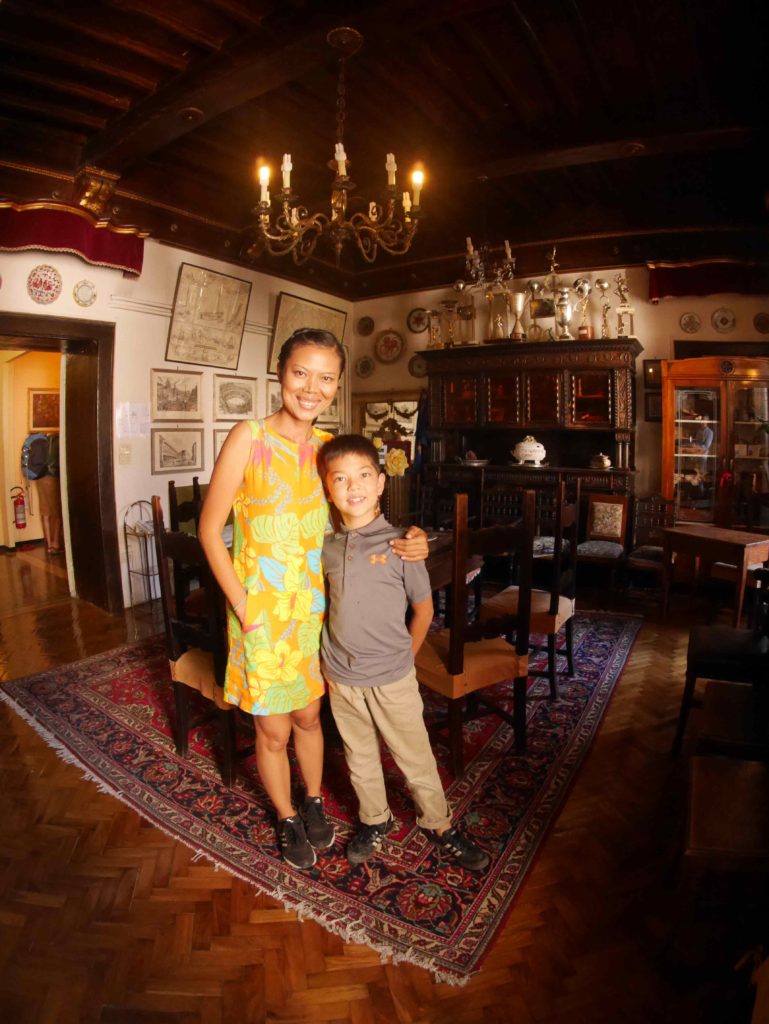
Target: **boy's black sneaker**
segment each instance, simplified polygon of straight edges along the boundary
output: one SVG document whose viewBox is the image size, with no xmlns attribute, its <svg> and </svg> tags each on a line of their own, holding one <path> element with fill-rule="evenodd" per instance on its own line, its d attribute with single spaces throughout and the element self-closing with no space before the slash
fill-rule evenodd
<svg viewBox="0 0 769 1024">
<path fill-rule="evenodd" d="M 299 815 L 295 814 L 286 818 L 280 819 L 277 826 L 278 842 L 284 860 L 289 864 L 300 869 L 310 869 L 316 862 L 316 853 L 307 838 L 302 820 Z"/>
<path fill-rule="evenodd" d="M 335 828 L 326 818 L 321 797 L 305 797 L 300 813 L 304 824 L 307 838 L 314 849 L 328 849 L 333 845 L 335 838 Z"/>
<path fill-rule="evenodd" d="M 356 866 L 365 861 L 380 850 L 384 839 L 395 827 L 394 817 L 391 815 L 385 823 L 370 825 L 361 825 L 360 829 L 347 846 L 346 855 L 348 862 L 351 866 Z"/>
<path fill-rule="evenodd" d="M 432 830 L 426 830 L 433 842 L 444 852 L 455 858 L 457 862 L 470 871 L 483 871 L 488 867 L 490 860 L 489 855 L 459 830 L 455 825 L 441 835 Z"/>
</svg>

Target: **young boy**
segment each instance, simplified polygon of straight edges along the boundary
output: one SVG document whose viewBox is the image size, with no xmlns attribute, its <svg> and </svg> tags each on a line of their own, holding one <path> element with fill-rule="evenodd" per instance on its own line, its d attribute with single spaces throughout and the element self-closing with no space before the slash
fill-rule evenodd
<svg viewBox="0 0 769 1024">
<path fill-rule="evenodd" d="M 359 804 L 360 829 L 346 849 L 349 864 L 358 865 L 376 853 L 395 824 L 388 806 L 378 738 L 382 736 L 404 776 L 417 809 L 417 822 L 439 848 L 471 871 L 483 871 L 490 858 L 452 823 L 424 722 L 423 706 L 414 669 L 414 658 L 434 617 L 429 577 L 423 562 L 404 562 L 392 554 L 388 541 L 401 535 L 380 514 L 379 501 L 385 482 L 373 443 L 359 435 L 339 435 L 326 443 L 319 454 L 319 469 L 329 497 L 343 521 L 338 531 L 325 537 L 322 558 L 329 594 L 329 609 L 322 633 L 321 657 L 333 714 L 344 744 L 347 763 Z M 406 625 L 407 605 L 413 610 L 410 625 Z"/>
</svg>

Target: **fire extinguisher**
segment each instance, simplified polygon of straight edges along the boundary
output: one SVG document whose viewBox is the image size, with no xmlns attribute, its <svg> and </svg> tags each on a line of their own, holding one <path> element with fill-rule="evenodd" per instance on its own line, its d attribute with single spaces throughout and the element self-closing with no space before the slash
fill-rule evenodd
<svg viewBox="0 0 769 1024">
<path fill-rule="evenodd" d="M 25 495 L 23 489 L 17 486 L 10 490 L 13 507 L 15 527 L 18 529 L 25 529 L 27 524 Z"/>
</svg>

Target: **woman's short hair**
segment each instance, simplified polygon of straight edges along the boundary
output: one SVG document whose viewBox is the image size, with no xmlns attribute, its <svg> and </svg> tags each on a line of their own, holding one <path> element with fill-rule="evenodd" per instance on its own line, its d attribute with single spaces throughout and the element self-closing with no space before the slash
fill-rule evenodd
<svg viewBox="0 0 769 1024">
<path fill-rule="evenodd" d="M 318 457 L 321 473 L 325 474 L 332 462 L 339 458 L 349 455 L 357 455 L 370 461 L 377 471 L 381 471 L 378 451 L 370 439 L 358 434 L 341 434 L 333 437 L 321 447 Z"/>
<path fill-rule="evenodd" d="M 308 328 L 298 328 L 282 344 L 277 361 L 277 374 L 281 377 L 286 364 L 294 349 L 304 345 L 312 345 L 335 350 L 340 360 L 340 376 L 344 372 L 346 359 L 345 350 L 334 334 L 327 330 Z"/>
</svg>

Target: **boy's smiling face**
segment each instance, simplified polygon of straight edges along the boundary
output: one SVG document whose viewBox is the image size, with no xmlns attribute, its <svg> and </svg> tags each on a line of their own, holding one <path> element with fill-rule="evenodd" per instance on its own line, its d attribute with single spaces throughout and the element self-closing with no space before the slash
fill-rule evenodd
<svg viewBox="0 0 769 1024">
<path fill-rule="evenodd" d="M 325 483 L 330 500 L 339 511 L 346 526 L 357 529 L 369 524 L 376 518 L 378 502 L 385 486 L 385 475 L 365 456 L 352 453 L 338 456 L 325 468 Z"/>
</svg>

